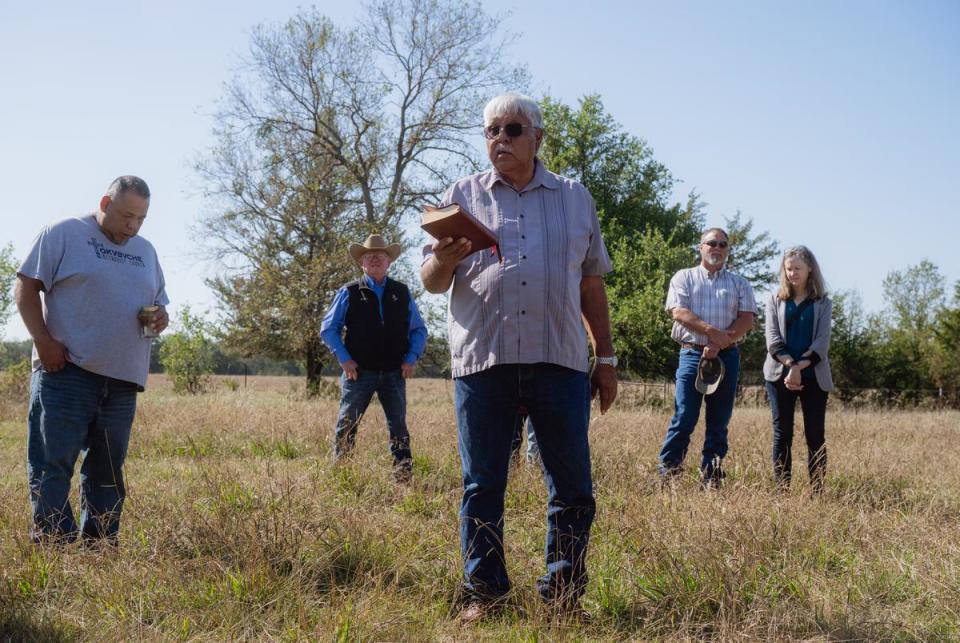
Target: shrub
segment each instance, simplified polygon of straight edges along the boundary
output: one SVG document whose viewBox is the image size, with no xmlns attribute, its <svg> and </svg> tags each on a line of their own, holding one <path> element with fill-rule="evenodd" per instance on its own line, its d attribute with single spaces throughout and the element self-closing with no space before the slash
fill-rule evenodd
<svg viewBox="0 0 960 643">
<path fill-rule="evenodd" d="M 32 366 L 30 358 L 26 358 L 0 372 L 0 400 L 7 402 L 26 402 L 28 398 Z"/>
<path fill-rule="evenodd" d="M 184 307 L 178 321 L 179 331 L 165 338 L 160 350 L 161 362 L 175 392 L 183 394 L 201 394 L 207 392 L 212 385 L 212 376 L 214 365 L 214 349 L 209 324 L 200 317 L 191 313 L 189 307 Z"/>
</svg>

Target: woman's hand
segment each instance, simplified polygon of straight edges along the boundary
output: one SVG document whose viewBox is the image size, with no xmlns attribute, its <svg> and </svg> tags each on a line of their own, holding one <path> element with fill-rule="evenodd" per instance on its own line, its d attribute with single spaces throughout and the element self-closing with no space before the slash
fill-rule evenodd
<svg viewBox="0 0 960 643">
<path fill-rule="evenodd" d="M 802 390 L 801 377 L 802 369 L 794 363 L 790 368 L 784 380 L 784 384 L 788 390 L 797 391 Z"/>
</svg>

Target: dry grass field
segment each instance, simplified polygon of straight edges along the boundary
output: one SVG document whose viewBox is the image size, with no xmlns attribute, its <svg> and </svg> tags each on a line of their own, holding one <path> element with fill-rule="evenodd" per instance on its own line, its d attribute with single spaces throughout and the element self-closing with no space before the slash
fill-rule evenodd
<svg viewBox="0 0 960 643">
<path fill-rule="evenodd" d="M 825 495 L 810 498 L 801 466 L 788 493 L 775 493 L 768 479 L 769 419 L 766 408 L 738 408 L 733 419 L 727 483 L 722 491 L 701 492 L 692 474 L 667 491 L 654 484 L 655 458 L 669 414 L 667 409 L 624 405 L 591 422 L 598 513 L 589 555 L 590 583 L 584 602 L 593 617 L 588 623 L 557 620 L 539 606 L 533 585 L 542 568 L 544 489 L 538 469 L 521 465 L 513 471 L 507 500 L 506 549 L 515 590 L 510 608 L 496 618 L 465 627 L 456 620 L 460 564 L 456 531 L 460 484 L 450 382 L 418 379 L 411 383 L 409 420 L 415 456 L 414 481 L 406 487 L 392 481 L 383 417 L 375 403 L 361 428 L 356 458 L 347 465 L 332 467 L 330 444 L 336 401 L 303 399 L 301 382 L 282 378 L 251 378 L 249 387 L 231 391 L 220 382 L 216 393 L 194 398 L 174 396 L 161 378 L 141 398 L 127 466 L 128 496 L 118 553 L 79 547 L 36 547 L 29 543 L 22 406 L 4 405 L 0 417 L 0 640 L 362 640 L 385 641 L 460 640 L 960 640 L 960 412 L 829 411 L 828 421 L 829 470 Z M 802 432 L 794 456 L 803 462 Z"/>
</svg>

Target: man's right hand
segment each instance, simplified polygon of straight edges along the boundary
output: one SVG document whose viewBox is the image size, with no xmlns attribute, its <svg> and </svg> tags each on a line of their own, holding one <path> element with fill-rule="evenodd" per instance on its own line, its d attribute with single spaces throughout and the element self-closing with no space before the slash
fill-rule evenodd
<svg viewBox="0 0 960 643">
<path fill-rule="evenodd" d="M 734 332 L 727 330 L 722 330 L 711 326 L 707 331 L 707 335 L 710 344 L 716 344 L 721 350 L 726 348 L 732 344 L 734 340 Z"/>
<path fill-rule="evenodd" d="M 454 266 L 471 253 L 472 244 L 469 240 L 463 237 L 455 239 L 447 237 L 436 241 L 433 245 L 433 251 L 435 260 L 442 266 Z"/>
<path fill-rule="evenodd" d="M 356 380 L 358 377 L 358 365 L 356 361 L 351 359 L 340 364 L 348 380 Z"/>
<path fill-rule="evenodd" d="M 45 340 L 35 342 L 39 358 L 45 372 L 56 372 L 63 369 L 68 360 L 68 352 L 65 346 L 51 337 Z"/>
</svg>

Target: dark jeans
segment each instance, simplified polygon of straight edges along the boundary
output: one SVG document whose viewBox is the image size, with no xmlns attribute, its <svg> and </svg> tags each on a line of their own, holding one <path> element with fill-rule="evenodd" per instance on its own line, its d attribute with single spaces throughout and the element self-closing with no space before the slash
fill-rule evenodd
<svg viewBox="0 0 960 643">
<path fill-rule="evenodd" d="M 335 454 L 338 458 L 351 451 L 354 445 L 358 426 L 375 392 L 383 409 L 389 432 L 389 446 L 395 465 L 409 465 L 411 459 L 410 440 L 406 422 L 406 403 L 405 380 L 400 369 L 392 371 L 373 371 L 359 368 L 357 380 L 350 380 L 342 373 L 340 382 L 342 392 L 335 438 Z"/>
<path fill-rule="evenodd" d="M 499 365 L 455 380 L 455 401 L 458 424 L 458 443 L 462 464 L 464 491 L 460 515 L 461 550 L 464 564 L 464 586 L 468 599 L 491 601 L 507 593 L 510 587 L 504 556 L 503 537 L 504 496 L 519 406 L 525 406 L 536 434 L 548 493 L 546 544 L 546 573 L 537 583 L 540 596 L 547 601 L 576 601 L 584 590 L 587 580 L 585 560 L 590 530 L 595 513 L 588 437 L 590 390 L 588 374 L 550 364 Z"/>
<path fill-rule="evenodd" d="M 68 363 L 62 370 L 52 373 L 39 370 L 32 374 L 27 439 L 28 458 L 27 469 L 33 518 L 33 537 L 37 540 L 50 537 L 72 540 L 77 537 L 78 528 L 68 497 L 75 464 L 80 454 L 84 454 L 80 472 L 80 531 L 85 538 L 105 538 L 116 541 L 125 493 L 123 469 L 136 407 L 137 388 L 135 384 L 95 374 Z"/>
<path fill-rule="evenodd" d="M 725 374 L 716 391 L 710 395 L 705 396 L 696 391 L 695 384 L 701 351 L 687 347 L 680 351 L 678 368 L 676 374 L 675 412 L 669 424 L 659 457 L 661 474 L 668 474 L 679 470 L 685 458 L 691 435 L 699 420 L 701 405 L 705 401 L 706 410 L 704 443 L 700 467 L 705 477 L 711 477 L 728 450 L 728 425 L 733 411 L 740 364 L 738 347 L 731 347 L 718 353 L 725 367 Z"/>
<path fill-rule="evenodd" d="M 817 492 L 822 490 L 827 458 L 825 443 L 825 413 L 829 394 L 820 388 L 815 379 L 803 379 L 801 391 L 791 391 L 785 387 L 782 376 L 777 382 L 766 382 L 767 394 L 771 409 L 773 424 L 773 444 L 772 453 L 774 477 L 778 484 L 789 485 L 792 471 L 792 459 L 791 450 L 794 432 L 794 420 L 796 401 L 800 400 L 808 453 L 808 470 L 811 484 Z"/>
</svg>

